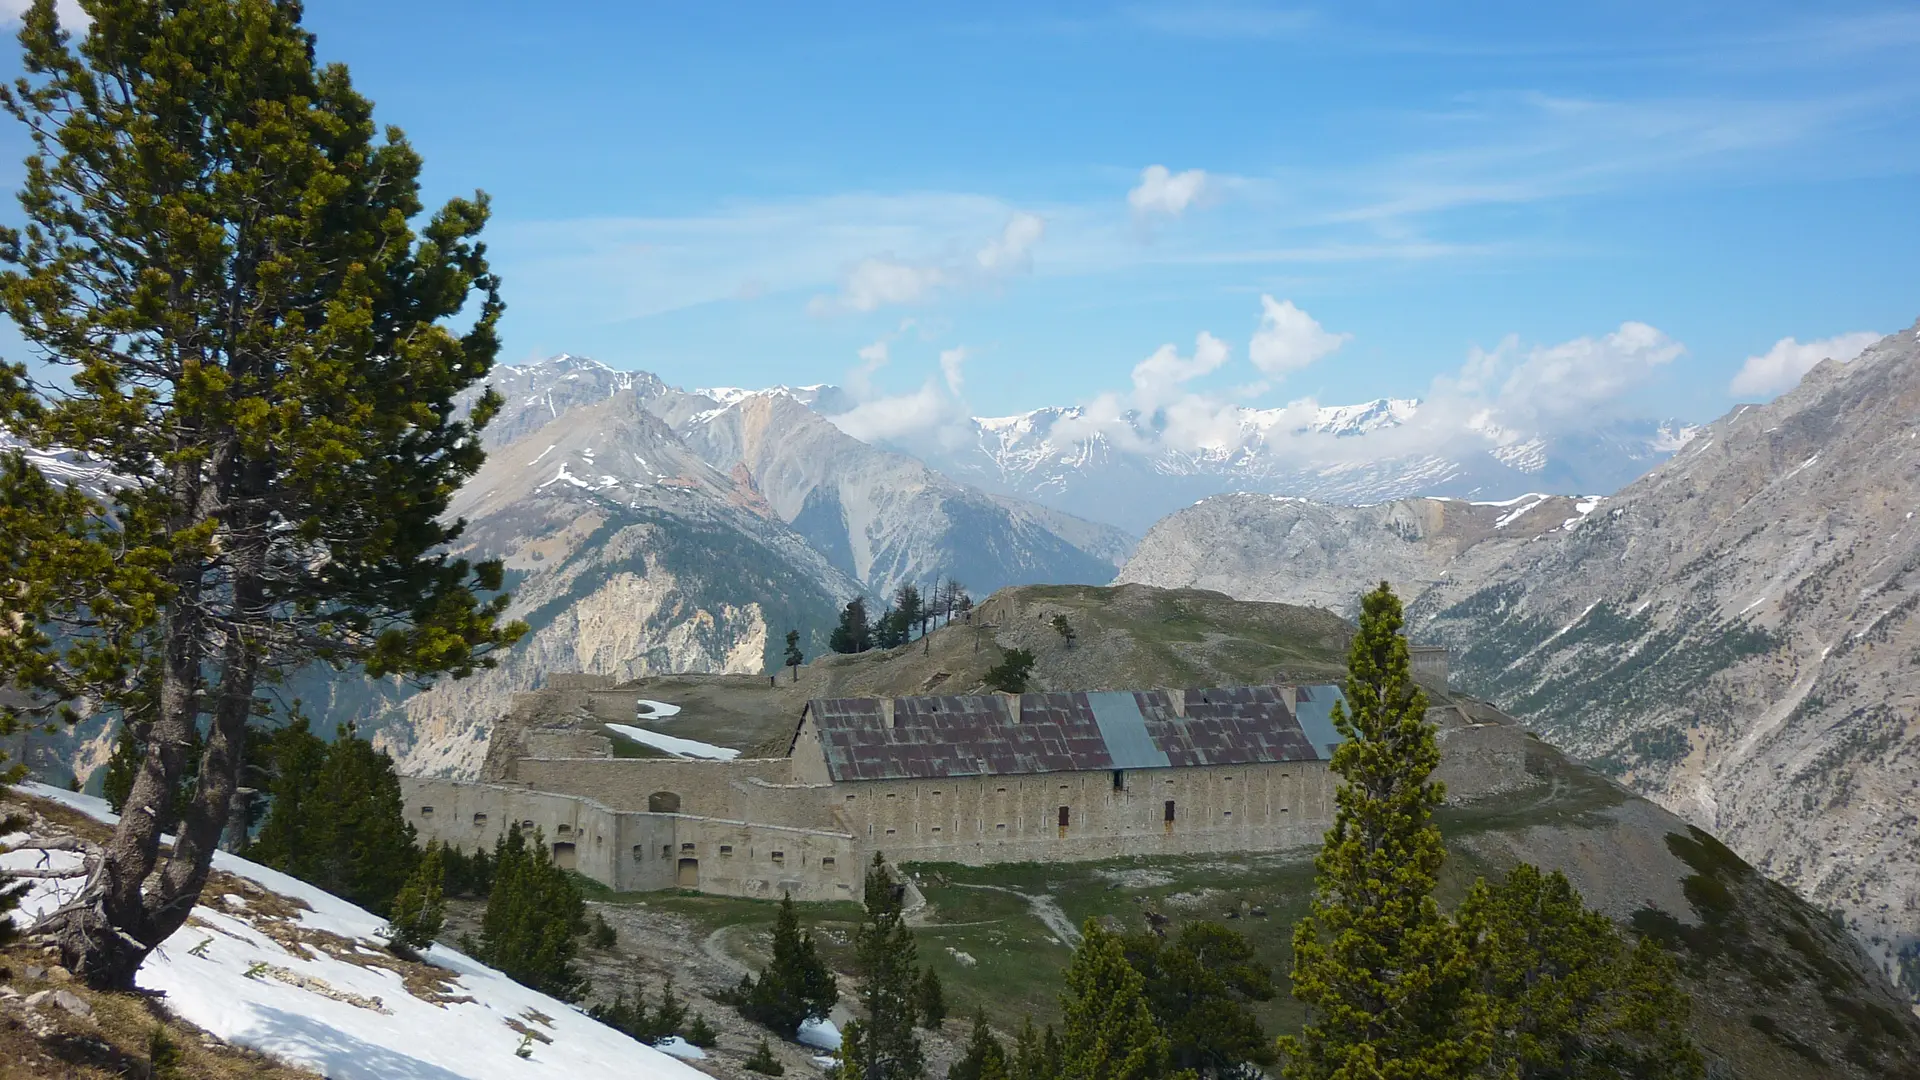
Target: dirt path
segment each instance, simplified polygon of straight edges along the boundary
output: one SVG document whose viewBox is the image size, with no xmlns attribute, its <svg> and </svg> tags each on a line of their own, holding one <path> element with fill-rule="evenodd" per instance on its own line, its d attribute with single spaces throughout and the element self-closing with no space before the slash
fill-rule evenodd
<svg viewBox="0 0 1920 1080">
<path fill-rule="evenodd" d="M 999 886 L 955 883 L 955 887 L 999 892 L 1018 897 L 1027 903 L 1033 915 L 1044 925 L 1064 944 L 1071 948 L 1079 945 L 1083 937 L 1078 929 L 1050 895 L 1039 895 L 1023 893 L 1013 889 Z"/>
<path fill-rule="evenodd" d="M 736 977 L 750 975 L 750 969 L 730 953 L 727 948 L 726 939 L 730 932 L 737 928 L 732 926 L 722 926 L 703 938 L 700 944 L 701 952 L 715 965 Z"/>
</svg>

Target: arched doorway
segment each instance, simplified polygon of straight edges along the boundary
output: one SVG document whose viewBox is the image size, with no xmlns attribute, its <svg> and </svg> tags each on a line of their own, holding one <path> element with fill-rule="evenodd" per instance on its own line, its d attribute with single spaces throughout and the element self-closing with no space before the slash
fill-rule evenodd
<svg viewBox="0 0 1920 1080">
<path fill-rule="evenodd" d="M 648 798 L 648 813 L 680 813 L 681 801 L 677 793 L 662 791 L 650 794 Z"/>
</svg>

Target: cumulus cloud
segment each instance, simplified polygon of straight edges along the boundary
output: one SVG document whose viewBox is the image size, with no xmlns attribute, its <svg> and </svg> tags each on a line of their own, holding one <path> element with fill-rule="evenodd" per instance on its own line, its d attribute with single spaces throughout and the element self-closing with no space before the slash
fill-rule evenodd
<svg viewBox="0 0 1920 1080">
<path fill-rule="evenodd" d="M 1516 419 L 1550 423 L 1586 415 L 1646 383 L 1660 369 L 1686 352 L 1684 346 L 1653 326 L 1631 320 L 1601 337 L 1582 337 L 1551 346 L 1533 347 L 1513 366 L 1497 394 L 1500 410 Z M 1510 337 L 1495 354 L 1471 358 L 1464 374 L 1477 381 L 1486 381 L 1518 351 L 1516 341 Z"/>
<path fill-rule="evenodd" d="M 1802 343 L 1791 337 L 1781 338 L 1764 354 L 1748 357 L 1730 384 L 1730 392 L 1737 395 L 1771 396 L 1795 386 L 1802 377 L 1822 360 L 1831 358 L 1848 363 L 1883 335 L 1874 332 L 1860 331 Z"/>
<path fill-rule="evenodd" d="M 948 392 L 957 397 L 961 394 L 963 383 L 963 365 L 969 354 L 967 349 L 962 346 L 941 351 L 939 358 L 939 363 Z"/>
<path fill-rule="evenodd" d="M 872 395 L 872 377 L 878 370 L 887 365 L 890 359 L 890 344 L 885 338 L 861 347 L 856 353 L 861 363 L 849 371 L 847 380 L 849 389 L 857 397 L 864 398 Z"/>
<path fill-rule="evenodd" d="M 1263 295 L 1260 323 L 1249 344 L 1249 358 L 1260 372 L 1270 378 L 1282 378 L 1287 374 L 1305 367 L 1335 352 L 1350 338 L 1350 334 L 1328 332 L 1310 315 L 1293 304 L 1292 300 L 1276 301 L 1269 295 Z"/>
<path fill-rule="evenodd" d="M 1139 183 L 1128 192 L 1128 202 L 1135 214 L 1143 218 L 1158 215 L 1179 217 L 1207 191 L 1208 176 L 1203 169 L 1191 169 L 1175 174 L 1164 165 L 1154 164 L 1142 170 Z"/>
<path fill-rule="evenodd" d="M 1045 230 L 1045 221 L 1036 215 L 1028 213 L 1018 213 L 1008 222 L 1001 234 L 976 253 L 976 261 L 982 272 L 988 275 L 998 275 L 1031 270 L 1031 250 L 1041 239 Z"/>
<path fill-rule="evenodd" d="M 1045 234 L 1045 220 L 1036 215 L 1023 212 L 1013 214 L 998 234 L 971 253 L 971 258 L 910 261 L 871 256 L 858 262 L 845 276 L 838 295 L 815 297 L 809 304 L 810 314 L 868 313 L 885 306 L 913 304 L 927 300 L 942 290 L 980 286 L 1032 269 L 1032 251 Z"/>
<path fill-rule="evenodd" d="M 931 435 L 956 418 L 957 402 L 930 379 L 916 391 L 906 394 L 879 397 L 859 403 L 852 410 L 829 417 L 830 421 L 847 434 L 866 442 L 887 441 Z"/>
<path fill-rule="evenodd" d="M 1172 394 L 1183 384 L 1220 368 L 1230 358 L 1230 350 L 1226 343 L 1205 330 L 1197 335 L 1192 355 L 1182 357 L 1173 343 L 1164 344 L 1134 367 L 1131 374 L 1136 404 L 1149 409 L 1172 401 Z"/>
</svg>

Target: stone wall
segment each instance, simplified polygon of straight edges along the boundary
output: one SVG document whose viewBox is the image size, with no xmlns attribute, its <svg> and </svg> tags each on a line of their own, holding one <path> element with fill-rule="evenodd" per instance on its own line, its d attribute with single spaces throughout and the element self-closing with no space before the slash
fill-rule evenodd
<svg viewBox="0 0 1920 1080">
<path fill-rule="evenodd" d="M 557 861 L 619 891 L 650 891 L 684 887 L 721 895 L 775 898 L 786 892 L 803 901 L 859 899 L 865 870 L 855 838 L 831 831 L 676 813 L 616 810 L 590 798 L 527 789 L 512 785 L 401 777 L 406 816 L 424 840 L 436 840 L 467 851 L 491 847 L 515 821 L 550 847 Z M 818 797 L 801 791 L 793 796 L 818 804 Z"/>
<path fill-rule="evenodd" d="M 1331 821 L 1333 784 L 1324 762 L 1291 763 L 864 782 L 833 787 L 836 815 L 855 838 L 894 861 L 948 861 L 976 865 L 1003 862 L 1106 859 L 1120 856 L 1280 850 L 1319 843 Z"/>
</svg>

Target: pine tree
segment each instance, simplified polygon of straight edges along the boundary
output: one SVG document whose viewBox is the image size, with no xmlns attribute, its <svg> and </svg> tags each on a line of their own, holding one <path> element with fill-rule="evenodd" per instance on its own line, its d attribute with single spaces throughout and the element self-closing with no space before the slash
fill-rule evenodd
<svg viewBox="0 0 1920 1080">
<path fill-rule="evenodd" d="M 903 640 L 911 636 L 912 629 L 922 624 L 926 609 L 921 593 L 916 586 L 910 583 L 904 583 L 896 589 L 892 606 Z"/>
<path fill-rule="evenodd" d="M 393 900 L 389 917 L 389 931 L 391 944 L 403 952 L 416 951 L 430 946 L 444 927 L 445 907 L 443 892 L 444 868 L 441 845 L 436 841 L 429 844 L 424 854 Z"/>
<path fill-rule="evenodd" d="M 20 928 L 11 913 L 17 910 L 31 882 L 23 880 L 9 880 L 0 876 L 0 946 L 6 945 L 18 937 Z M 0 837 L 25 830 L 29 821 L 23 814 L 0 815 Z M 19 779 L 20 769 L 6 767 L 6 755 L 0 753 L 0 798 L 4 798 L 12 781 Z"/>
<path fill-rule="evenodd" d="M 130 988 L 141 961 L 186 920 L 205 884 L 242 765 L 242 732 L 282 675 L 317 663 L 358 667 L 373 676 L 469 674 L 525 629 L 499 621 L 507 605 L 499 563 L 473 565 L 445 554 L 463 526 L 445 515 L 451 496 L 485 459 L 477 432 L 499 408 L 494 394 L 463 413 L 455 398 L 484 381 L 498 348 L 499 291 L 477 238 L 489 213 L 485 196 L 452 200 L 417 232 L 421 160 L 396 129 L 380 127 L 342 64 L 319 65 L 299 3 L 250 0 L 97 0 L 77 37 L 60 28 L 52 0 L 36 0 L 20 20 L 24 75 L 0 95 L 34 144 L 19 191 L 25 227 L 0 230 L 0 309 L 36 355 L 68 371 L 46 380 L 21 365 L 0 365 L 0 426 L 27 445 L 68 447 L 98 459 L 124 480 L 96 506 L 84 492 L 51 484 L 15 452 L 0 467 L 1 676 L 67 719 L 74 700 L 145 721 L 147 748 L 118 823 L 81 895 L 41 923 L 73 973 L 95 989 Z M 174 805 L 193 736 L 205 731 L 198 782 L 184 811 Z M 177 817 L 177 839 L 163 857 L 158 836 Z"/>
<path fill-rule="evenodd" d="M 553 862 L 543 837 L 536 832 L 530 839 L 515 822 L 495 845 L 493 884 L 482 921 L 479 957 L 524 985 L 570 1002 L 584 993 L 585 982 L 572 967 L 576 954 L 575 936 L 585 928 L 585 902 L 575 886 Z"/>
<path fill-rule="evenodd" d="M 114 749 L 109 759 L 102 785 L 102 796 L 115 814 L 120 813 L 132 788 L 135 775 L 144 756 L 144 745 L 137 736 L 132 723 L 121 721 Z"/>
<path fill-rule="evenodd" d="M 696 1013 L 685 1029 L 683 1038 L 692 1045 L 704 1049 L 711 1049 L 718 1043 L 717 1034 L 703 1016 Z"/>
<path fill-rule="evenodd" d="M 1120 937 L 1105 930 L 1096 918 L 1088 918 L 1083 927 L 1083 939 L 1067 969 L 1061 1002 L 1064 1014 L 1060 1046 L 1060 1080 L 1154 1080 L 1165 1075 L 1169 1057 L 1169 1042 L 1156 1023 L 1147 1000 L 1145 979 L 1129 963 Z"/>
<path fill-rule="evenodd" d="M 970 1037 L 963 1055 L 950 1066 L 945 1080 L 1010 1080 L 1010 1068 L 1006 1050 L 988 1027 L 984 1010 L 976 1010 Z M 1030 1017 L 1027 1028 L 1031 1029 Z"/>
<path fill-rule="evenodd" d="M 865 879 L 864 892 L 865 913 L 854 939 L 856 973 L 863 982 L 859 998 L 862 1015 L 843 1031 L 840 1073 L 843 1080 L 919 1080 L 925 1072 L 924 1052 L 916 1030 L 916 946 L 903 917 L 904 884 L 897 882 L 881 854 L 876 853 Z"/>
<path fill-rule="evenodd" d="M 322 742 L 300 721 L 274 735 L 274 777 L 270 787 L 271 807 L 250 854 L 255 860 L 311 883 L 380 914 L 386 913 L 418 859 L 414 829 L 405 821 L 399 783 L 390 757 L 345 727 L 331 744 Z"/>
<path fill-rule="evenodd" d="M 1273 1041 L 1267 1036 L 1251 1006 L 1276 997 L 1271 970 L 1256 958 L 1252 946 L 1244 937 L 1218 923 L 1200 922 L 1186 925 L 1170 943 L 1151 933 L 1130 935 L 1122 940 L 1128 962 L 1144 977 L 1150 1010 L 1169 1040 L 1171 1069 L 1191 1072 L 1203 1080 L 1235 1080 L 1256 1075 L 1277 1061 Z"/>
<path fill-rule="evenodd" d="M 1071 649 L 1077 639 L 1077 633 L 1064 614 L 1054 614 L 1050 625 L 1062 639 L 1066 648 Z"/>
<path fill-rule="evenodd" d="M 742 1067 L 750 1071 L 769 1076 L 780 1076 L 784 1074 L 784 1067 L 774 1056 L 770 1046 L 763 1037 L 753 1053 L 742 1063 Z"/>
<path fill-rule="evenodd" d="M 1563 875 L 1520 863 L 1498 886 L 1477 881 L 1459 910 L 1460 928 L 1470 943 L 1476 968 L 1470 1008 L 1473 1021 L 1487 1039 L 1482 1076 L 1582 1080 L 1627 1076 L 1649 1080 L 1696 1080 L 1704 1075 L 1704 1062 L 1685 1030 L 1692 1002 L 1676 985 L 1673 961 L 1650 939 L 1630 947 L 1607 915 L 1586 909 L 1580 896 Z"/>
<path fill-rule="evenodd" d="M 1035 1026 L 1030 1014 L 1024 1018 L 1008 1060 L 1009 1080 L 1058 1080 L 1060 1063 L 1057 1038 L 1050 1024 L 1043 1035 Z"/>
<path fill-rule="evenodd" d="M 805 662 L 805 657 L 799 646 L 799 631 L 791 630 L 786 634 L 784 664 L 792 670 L 792 680 L 797 683 L 798 667 Z"/>
<path fill-rule="evenodd" d="M 801 929 L 793 900 L 789 894 L 783 896 L 774 930 L 771 961 L 757 978 L 749 976 L 742 985 L 740 1009 L 743 1016 L 772 1030 L 788 1040 L 795 1037 L 803 1021 L 825 1019 L 840 998 L 835 976 L 820 958 L 811 934 Z"/>
<path fill-rule="evenodd" d="M 948 1013 L 943 986 L 936 972 L 930 966 L 923 969 L 916 985 L 916 1008 L 920 1025 L 927 1030 L 936 1031 L 940 1029 Z"/>
<path fill-rule="evenodd" d="M 1335 703 L 1332 721 L 1344 737 L 1330 763 L 1340 778 L 1334 824 L 1316 861 L 1317 883 L 1310 911 L 1294 928 L 1293 993 L 1311 1009 L 1301 1034 L 1281 1040 L 1289 1080 L 1360 1076 L 1407 1080 L 1460 1076 L 1476 1054 L 1459 1007 L 1470 965 L 1461 939 L 1432 896 L 1445 850 L 1431 816 L 1444 791 L 1430 778 L 1440 759 L 1434 728 L 1425 718 L 1427 698 L 1412 681 L 1399 601 L 1385 582 L 1363 598 L 1360 625 L 1350 651 L 1344 703 Z"/>
<path fill-rule="evenodd" d="M 1014 648 L 1004 653 L 1001 663 L 991 668 L 985 673 L 984 680 L 989 687 L 1002 692 L 1016 694 L 1025 692 L 1035 663 L 1035 657 L 1031 651 L 1021 648 Z"/>
<path fill-rule="evenodd" d="M 856 596 L 844 608 L 838 624 L 830 636 L 829 645 L 834 652 L 844 654 L 861 653 L 873 647 L 873 629 L 869 621 L 865 600 Z"/>
</svg>

